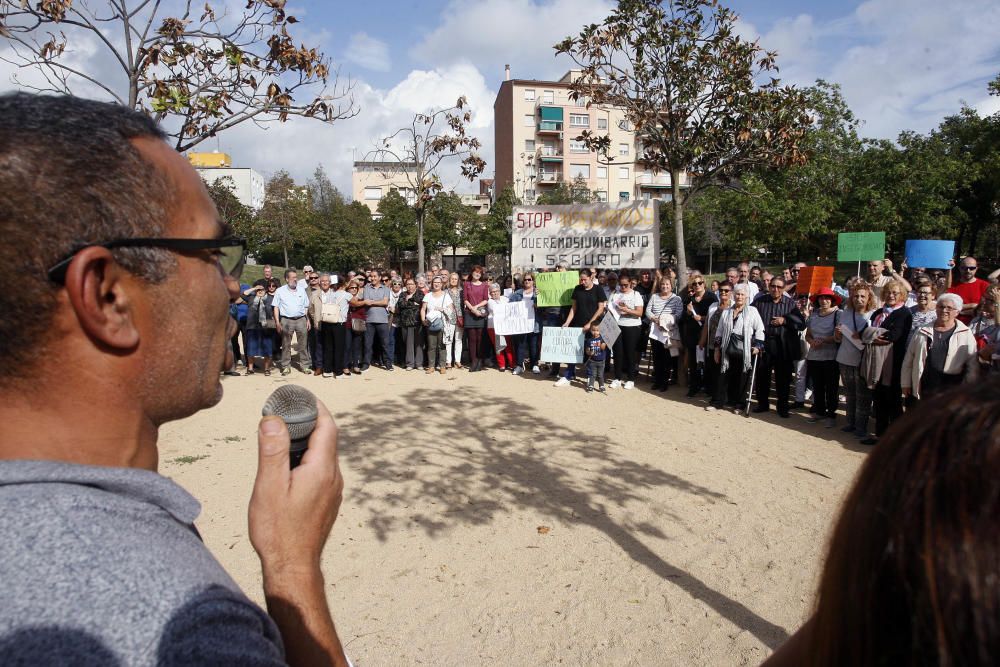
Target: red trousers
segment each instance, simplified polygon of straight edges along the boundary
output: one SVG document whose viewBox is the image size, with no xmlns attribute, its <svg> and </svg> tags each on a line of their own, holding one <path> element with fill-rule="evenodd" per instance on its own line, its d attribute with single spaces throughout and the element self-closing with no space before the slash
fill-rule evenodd
<svg viewBox="0 0 1000 667">
<path fill-rule="evenodd" d="M 505 337 L 506 343 L 504 350 L 496 352 L 496 360 L 499 369 L 512 369 L 516 366 L 514 349 L 512 337 Z M 488 328 L 488 334 L 495 350 L 496 350 L 496 336 L 494 328 Z"/>
</svg>

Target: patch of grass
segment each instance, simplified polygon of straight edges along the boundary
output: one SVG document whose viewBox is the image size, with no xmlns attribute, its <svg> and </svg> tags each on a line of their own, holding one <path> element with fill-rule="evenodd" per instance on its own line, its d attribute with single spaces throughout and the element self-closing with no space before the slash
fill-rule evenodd
<svg viewBox="0 0 1000 667">
<path fill-rule="evenodd" d="M 206 455 L 184 456 L 178 457 L 172 460 L 171 463 L 182 464 L 190 464 L 203 459 L 208 458 L 207 453 Z"/>
</svg>

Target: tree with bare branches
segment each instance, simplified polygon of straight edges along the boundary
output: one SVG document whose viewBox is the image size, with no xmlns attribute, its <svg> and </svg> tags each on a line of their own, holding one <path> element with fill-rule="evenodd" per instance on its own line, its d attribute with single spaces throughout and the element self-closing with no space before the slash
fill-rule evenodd
<svg viewBox="0 0 1000 667">
<path fill-rule="evenodd" d="M 96 90 L 124 105 L 147 112 L 173 135 L 177 151 L 188 150 L 202 141 L 248 120 L 257 123 L 284 122 L 291 116 L 314 118 L 328 123 L 357 114 L 349 81 L 342 83 L 330 60 L 317 49 L 295 44 L 287 29 L 298 20 L 285 12 L 285 0 L 248 0 L 242 12 L 216 11 L 208 2 L 199 11 L 190 0 L 95 0 L 91 2 L 68 0 L 0 0 L 0 34 L 8 44 L 0 57 L 18 68 L 12 79 L 23 88 L 69 94 L 81 89 Z M 82 66 L 72 57 L 75 47 L 94 43 L 98 50 Z M 113 64 L 110 72 L 99 71 L 108 57 Z M 41 83 L 34 79 L 28 72 L 41 76 Z"/>
<path fill-rule="evenodd" d="M 688 199 L 703 188 L 734 183 L 742 173 L 755 168 L 785 166 L 803 163 L 807 157 L 801 145 L 811 123 L 804 94 L 770 76 L 777 71 L 776 54 L 740 37 L 735 31 L 737 15 L 714 0 L 622 0 L 603 23 L 586 26 L 576 37 L 568 37 L 554 47 L 558 54 L 568 54 L 583 70 L 571 84 L 571 98 L 588 100 L 588 105 L 619 108 L 640 142 L 635 162 L 655 172 L 670 173 L 679 280 L 686 282 L 687 274 L 683 214 Z M 579 137 L 607 163 L 618 162 L 610 153 L 610 137 L 586 131 Z M 682 190 L 682 175 L 686 175 L 688 186 Z"/>
<path fill-rule="evenodd" d="M 467 108 L 467 99 L 463 96 L 451 107 L 430 112 L 416 114 L 410 126 L 401 128 L 382 140 L 379 147 L 368 153 L 366 160 L 378 164 L 382 176 L 405 182 L 413 197 L 413 207 L 417 225 L 418 272 L 425 271 L 425 222 L 429 204 L 443 188 L 438 171 L 445 161 L 458 161 L 463 177 L 473 180 L 485 170 L 486 162 L 475 152 L 482 146 L 478 139 L 468 134 L 467 127 L 473 116 Z"/>
</svg>

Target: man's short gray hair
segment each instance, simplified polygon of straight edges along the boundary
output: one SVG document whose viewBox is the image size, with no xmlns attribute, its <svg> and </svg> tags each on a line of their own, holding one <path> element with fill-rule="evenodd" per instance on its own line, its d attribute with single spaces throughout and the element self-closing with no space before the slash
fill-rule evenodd
<svg viewBox="0 0 1000 667">
<path fill-rule="evenodd" d="M 959 295 L 952 293 L 944 293 L 937 297 L 937 303 L 950 302 L 956 310 L 961 311 L 964 304 L 963 299 Z"/>
</svg>

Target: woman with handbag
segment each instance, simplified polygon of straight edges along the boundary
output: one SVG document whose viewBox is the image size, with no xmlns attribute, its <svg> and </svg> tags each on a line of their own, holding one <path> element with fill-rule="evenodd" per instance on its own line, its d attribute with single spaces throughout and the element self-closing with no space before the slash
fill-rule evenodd
<svg viewBox="0 0 1000 667">
<path fill-rule="evenodd" d="M 365 334 L 367 326 L 366 319 L 367 307 L 360 295 L 360 284 L 355 280 L 349 284 L 346 291 L 350 297 L 348 315 L 348 324 L 345 330 L 346 335 L 345 346 L 345 375 L 356 374 L 360 376 Z"/>
<path fill-rule="evenodd" d="M 516 357 L 516 366 L 513 373 L 519 376 L 524 370 L 526 360 L 531 368 L 533 374 L 540 374 L 539 362 L 541 339 L 541 315 L 536 308 L 537 298 L 534 283 L 534 276 L 533 272 L 526 272 L 521 279 L 521 287 L 513 292 L 509 302 L 530 301 L 532 309 L 535 313 L 535 321 L 534 330 L 530 333 L 514 336 L 514 342 Z"/>
<path fill-rule="evenodd" d="M 420 314 L 420 318 L 426 327 L 427 347 L 427 366 L 426 373 L 430 374 L 437 370 L 443 375 L 446 371 L 444 366 L 445 362 L 445 348 L 443 340 L 445 321 L 445 312 L 453 306 L 450 297 L 443 289 L 444 279 L 440 276 L 435 276 L 431 282 L 431 291 L 423 297 Z"/>
<path fill-rule="evenodd" d="M 452 319 L 446 322 L 446 360 L 448 367 L 462 369 L 461 360 L 463 348 L 464 324 L 464 316 L 462 307 L 463 295 L 458 271 L 450 273 L 447 291 L 453 304 Z"/>
<path fill-rule="evenodd" d="M 469 281 L 465 283 L 463 291 L 464 319 L 464 327 L 467 331 L 469 338 L 470 372 L 476 372 L 482 370 L 482 361 L 480 357 L 482 346 L 482 337 L 483 331 L 486 326 L 486 308 L 489 298 L 489 286 L 482 281 L 483 273 L 483 268 L 477 265 L 473 267 Z"/>
<path fill-rule="evenodd" d="M 343 358 L 345 342 L 345 323 L 349 309 L 349 299 L 346 292 L 333 289 L 331 285 L 331 278 L 328 273 L 320 276 L 319 289 L 313 292 L 312 299 L 315 305 L 314 311 L 317 321 L 315 323 L 320 340 L 322 377 L 328 378 L 341 375 L 340 364 L 335 364 L 336 360 Z"/>
<path fill-rule="evenodd" d="M 406 370 L 412 370 L 423 365 L 423 327 L 420 319 L 420 313 L 424 295 L 420 293 L 413 278 L 406 278 L 404 290 L 397 301 L 397 313 L 399 325 L 405 350 L 404 366 Z"/>
<path fill-rule="evenodd" d="M 737 412 L 748 388 L 749 373 L 752 367 L 753 356 L 759 355 L 764 343 L 765 331 L 763 322 L 756 308 L 747 304 L 749 296 L 749 289 L 745 283 L 733 287 L 733 306 L 722 313 L 716 334 L 714 357 L 720 371 L 714 405 L 723 405 L 736 408 Z"/>
<path fill-rule="evenodd" d="M 255 363 L 258 358 L 263 358 L 264 376 L 269 376 L 272 361 L 273 345 L 273 333 L 276 329 L 272 305 L 274 289 L 267 290 L 268 281 L 261 279 L 254 283 L 254 297 L 246 296 L 249 301 L 247 319 L 247 342 L 248 346 L 246 375 L 251 375 L 255 373 Z"/>
</svg>

